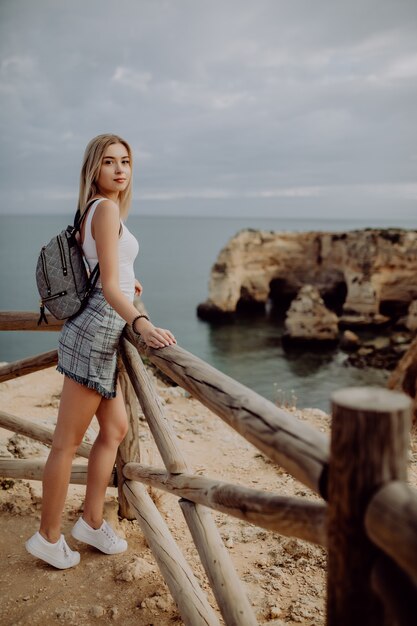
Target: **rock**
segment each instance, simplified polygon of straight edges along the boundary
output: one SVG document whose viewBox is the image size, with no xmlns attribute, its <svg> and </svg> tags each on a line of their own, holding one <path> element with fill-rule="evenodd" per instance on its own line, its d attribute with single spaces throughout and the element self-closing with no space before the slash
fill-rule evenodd
<svg viewBox="0 0 417 626">
<path fill-rule="evenodd" d="M 404 350 L 402 346 L 390 346 L 387 347 L 380 350 L 376 350 L 371 347 L 362 347 L 357 351 L 349 355 L 347 362 L 349 364 L 360 369 L 371 367 L 376 369 L 393 370 L 396 368 L 400 357 Z"/>
<path fill-rule="evenodd" d="M 386 316 L 377 313 L 361 314 L 349 312 L 348 314 L 344 314 L 340 316 L 339 323 L 340 327 L 370 327 L 379 326 L 379 327 L 386 326 L 390 322 L 390 318 Z"/>
<path fill-rule="evenodd" d="M 1 478 L 0 479 L 0 490 L 4 490 L 5 491 L 11 489 L 12 489 L 15 484 L 15 482 L 13 479 Z"/>
<path fill-rule="evenodd" d="M 346 351 L 352 351 L 357 350 L 360 344 L 360 340 L 357 334 L 350 330 L 345 330 L 343 333 L 340 344 L 341 348 Z"/>
<path fill-rule="evenodd" d="M 0 459 L 11 459 L 15 458 L 13 454 L 8 450 L 6 442 L 0 442 Z"/>
<path fill-rule="evenodd" d="M 14 458 L 18 458 L 47 457 L 49 453 L 50 448 L 43 444 L 17 433 L 8 439 L 7 448 Z"/>
<path fill-rule="evenodd" d="M 409 335 L 404 333 L 395 333 L 391 338 L 391 342 L 396 345 L 400 345 L 409 344 L 411 339 Z"/>
<path fill-rule="evenodd" d="M 410 347 L 410 345 L 408 342 L 407 344 L 395 345 L 392 348 L 395 353 L 399 355 L 402 355 L 407 352 Z"/>
<path fill-rule="evenodd" d="M 113 606 L 115 607 L 111 607 L 109 612 L 110 614 L 111 619 L 116 619 L 118 618 L 120 614 L 119 610 L 117 606 Z"/>
<path fill-rule="evenodd" d="M 74 620 L 76 615 L 74 610 L 70 608 L 64 607 L 56 609 L 55 614 L 56 616 L 59 620 L 72 621 Z"/>
<path fill-rule="evenodd" d="M 395 390 L 402 391 L 411 397 L 413 401 L 413 421 L 417 423 L 417 338 L 415 338 L 407 351 L 400 360 L 391 375 L 387 384 L 388 388 Z"/>
<path fill-rule="evenodd" d="M 242 303 L 252 303 L 256 310 L 270 301 L 277 307 L 286 306 L 289 297 L 293 298 L 303 285 L 310 284 L 316 287 L 325 297 L 326 302 L 331 301 L 343 309 L 346 323 L 371 325 L 384 323 L 390 318 L 380 313 L 381 304 L 386 303 L 394 316 L 404 315 L 411 301 L 417 298 L 417 284 L 414 278 L 417 272 L 417 231 L 398 229 L 365 229 L 340 233 L 318 232 L 275 232 L 247 229 L 236 234 L 221 251 L 211 271 L 208 300 L 198 306 L 198 314 L 202 319 L 223 320 L 233 315 Z"/>
<path fill-rule="evenodd" d="M 164 597 L 159 597 L 156 599 L 155 606 L 161 610 L 165 612 L 168 612 L 172 605 L 172 601 L 166 596 Z"/>
<path fill-rule="evenodd" d="M 301 541 L 294 538 L 286 538 L 282 540 L 282 547 L 285 552 L 294 559 L 298 559 L 302 557 L 308 557 L 310 554 L 310 549 L 307 543 Z"/>
<path fill-rule="evenodd" d="M 286 317 L 285 326 L 288 336 L 291 340 L 320 341 L 332 342 L 337 341 L 338 335 L 338 318 L 336 314 L 327 309 L 317 289 L 311 285 L 305 285 L 300 290 L 297 296 L 291 304 Z"/>
<path fill-rule="evenodd" d="M 148 598 L 141 602 L 141 608 L 146 608 L 152 610 L 156 610 L 166 612 L 171 611 L 174 607 L 174 602 L 172 596 L 166 595 L 161 596 L 158 593 L 153 596 Z"/>
<path fill-rule="evenodd" d="M 391 342 L 390 337 L 378 336 L 371 340 L 366 342 L 364 345 L 365 348 L 368 348 L 374 351 L 379 351 L 389 347 Z"/>
<path fill-rule="evenodd" d="M 199 318 L 206 321 L 217 322 L 229 322 L 232 318 L 232 312 L 223 310 L 209 299 L 207 302 L 199 304 L 197 308 L 197 314 Z"/>
<path fill-rule="evenodd" d="M 116 576 L 116 580 L 130 582 L 134 580 L 142 579 L 151 573 L 155 571 L 155 568 L 145 560 L 139 557 L 134 557 L 134 559 L 128 563 L 123 566 L 119 571 Z"/>
<path fill-rule="evenodd" d="M 406 327 L 412 332 L 415 333 L 417 330 L 417 300 L 413 300 L 410 304 L 408 310 L 407 316 L 405 322 Z"/>
<path fill-rule="evenodd" d="M 367 356 L 373 353 L 374 351 L 374 349 L 372 347 L 368 346 L 364 346 L 360 348 L 359 347 L 358 354 L 360 356 Z"/>
<path fill-rule="evenodd" d="M 281 609 L 278 605 L 274 604 L 276 605 L 271 606 L 269 610 L 271 620 L 272 619 L 278 618 L 280 617 L 282 613 Z"/>
<path fill-rule="evenodd" d="M 100 605 L 96 605 L 91 607 L 90 612 L 93 617 L 98 618 L 103 617 L 103 616 L 105 613 L 105 608 Z"/>
<path fill-rule="evenodd" d="M 411 340 L 411 333 L 407 331 L 396 332 L 390 336 L 378 336 L 371 340 L 368 340 L 355 351 L 350 350 L 351 353 L 347 359 L 347 363 L 359 368 L 371 367 L 379 369 L 392 370 L 396 368 L 400 358 L 408 350 Z"/>
</svg>

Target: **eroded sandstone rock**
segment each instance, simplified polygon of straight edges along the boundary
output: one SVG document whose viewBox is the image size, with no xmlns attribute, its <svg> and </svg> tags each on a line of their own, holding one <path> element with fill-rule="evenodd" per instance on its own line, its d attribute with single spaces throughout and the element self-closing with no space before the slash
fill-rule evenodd
<svg viewBox="0 0 417 626">
<path fill-rule="evenodd" d="M 348 330 L 345 330 L 341 338 L 340 345 L 341 348 L 346 351 L 353 351 L 358 350 L 360 344 L 360 340 L 358 335 L 352 331 Z"/>
<path fill-rule="evenodd" d="M 410 304 L 409 306 L 405 324 L 408 329 L 412 332 L 415 333 L 417 330 L 417 300 L 413 300 Z"/>
<path fill-rule="evenodd" d="M 272 232 L 256 230 L 243 230 L 231 239 L 219 255 L 211 271 L 208 300 L 198 308 L 202 318 L 208 319 L 233 314 L 242 302 L 265 305 L 271 298 L 277 306 L 282 302 L 287 306 L 303 285 L 310 284 L 316 287 L 326 303 L 334 297 L 343 307 L 343 315 L 350 326 L 357 324 L 379 324 L 387 321 L 392 313 L 405 313 L 410 302 L 417 297 L 417 231 L 394 229 L 366 229 L 340 233 L 312 232 Z"/>
<path fill-rule="evenodd" d="M 124 564 L 122 568 L 118 572 L 116 576 L 116 580 L 121 581 L 125 581 L 129 582 L 135 580 L 143 579 L 150 574 L 155 572 L 154 566 L 149 563 L 144 559 L 134 555 L 130 562 Z"/>
<path fill-rule="evenodd" d="M 417 422 L 417 338 L 415 338 L 407 351 L 398 363 L 391 375 L 388 381 L 388 388 L 400 391 L 402 391 L 411 397 L 413 401 L 413 418 L 414 422 Z"/>
<path fill-rule="evenodd" d="M 300 290 L 297 296 L 292 302 L 287 312 L 287 316 L 285 322 L 285 327 L 289 338 L 296 340 L 315 341 L 323 341 L 327 342 L 337 340 L 338 336 L 338 316 L 326 307 L 317 288 L 310 285 L 305 285 Z"/>
</svg>

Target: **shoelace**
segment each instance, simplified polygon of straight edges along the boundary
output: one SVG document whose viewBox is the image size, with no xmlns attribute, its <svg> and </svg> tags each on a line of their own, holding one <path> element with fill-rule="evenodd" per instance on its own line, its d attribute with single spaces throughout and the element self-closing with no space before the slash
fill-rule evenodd
<svg viewBox="0 0 417 626">
<path fill-rule="evenodd" d="M 110 540 L 113 544 L 116 544 L 116 536 L 113 530 L 106 524 L 102 529 L 102 530 L 105 534 Z"/>
</svg>

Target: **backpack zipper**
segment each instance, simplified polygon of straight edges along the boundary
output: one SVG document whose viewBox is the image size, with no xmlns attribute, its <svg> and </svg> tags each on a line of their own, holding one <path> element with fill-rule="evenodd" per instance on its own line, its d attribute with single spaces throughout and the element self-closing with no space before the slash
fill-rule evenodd
<svg viewBox="0 0 417 626">
<path fill-rule="evenodd" d="M 62 291 L 44 298 L 42 298 L 41 302 L 46 302 L 63 296 L 67 295 L 67 291 L 65 290 Z"/>
<path fill-rule="evenodd" d="M 64 250 L 62 242 L 59 236 L 57 236 L 57 240 L 60 252 L 62 268 L 64 277 L 65 276 L 67 276 L 67 267 L 66 263 Z"/>
<path fill-rule="evenodd" d="M 51 288 L 47 272 L 45 256 L 45 247 L 43 247 L 41 251 L 41 256 L 43 271 L 44 276 L 47 287 L 47 291 L 49 296 L 51 295 Z"/>
</svg>

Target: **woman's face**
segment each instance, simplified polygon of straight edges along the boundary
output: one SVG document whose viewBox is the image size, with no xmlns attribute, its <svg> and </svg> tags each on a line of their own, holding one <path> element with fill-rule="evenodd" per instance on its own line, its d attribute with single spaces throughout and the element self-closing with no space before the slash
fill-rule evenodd
<svg viewBox="0 0 417 626">
<path fill-rule="evenodd" d="M 103 156 L 97 184 L 100 193 L 106 197 L 116 200 L 120 193 L 126 189 L 130 180 L 131 174 L 131 167 L 129 155 L 125 146 L 120 143 L 116 143 L 107 147 Z"/>
</svg>

